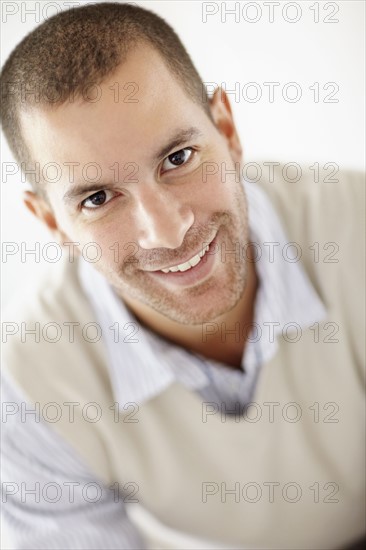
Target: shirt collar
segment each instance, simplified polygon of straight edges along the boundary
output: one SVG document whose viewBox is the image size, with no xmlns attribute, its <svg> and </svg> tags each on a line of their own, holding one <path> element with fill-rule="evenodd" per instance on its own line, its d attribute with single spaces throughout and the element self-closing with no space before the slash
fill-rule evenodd
<svg viewBox="0 0 366 550">
<path fill-rule="evenodd" d="M 108 363 L 115 398 L 121 409 L 127 403 L 141 403 L 157 395 L 178 379 L 191 389 L 199 389 L 208 384 L 207 377 L 190 352 L 172 344 L 139 324 L 133 314 L 116 294 L 105 278 L 88 262 L 80 260 L 79 273 L 82 286 L 87 295 L 101 327 L 108 358 Z M 282 331 L 284 326 L 290 324 L 303 329 L 324 318 L 327 312 L 309 280 L 300 262 L 291 262 L 296 247 L 290 246 L 277 214 L 266 194 L 255 183 L 243 181 L 248 203 L 250 240 L 255 243 L 258 259 L 255 263 L 259 281 L 254 316 L 255 321 L 263 335 L 258 339 L 250 339 L 245 348 L 242 365 L 247 370 L 251 371 L 274 355 L 277 349 L 277 338 L 267 337 L 263 334 L 271 335 L 271 322 L 274 336 Z"/>
<path fill-rule="evenodd" d="M 262 362 L 269 360 L 276 353 L 278 346 L 277 338 L 272 338 L 272 329 L 274 337 L 285 330 L 289 333 L 304 329 L 325 318 L 327 312 L 310 281 L 300 261 L 302 254 L 300 244 L 288 240 L 279 217 L 265 192 L 253 182 L 244 181 L 244 186 L 246 193 L 248 204 L 250 239 L 253 243 L 258 254 L 256 269 L 260 284 L 257 294 L 254 318 L 262 337 L 257 342 L 251 339 L 246 347 L 244 360 L 246 368 L 250 369 L 256 366 L 259 355 Z"/>
</svg>

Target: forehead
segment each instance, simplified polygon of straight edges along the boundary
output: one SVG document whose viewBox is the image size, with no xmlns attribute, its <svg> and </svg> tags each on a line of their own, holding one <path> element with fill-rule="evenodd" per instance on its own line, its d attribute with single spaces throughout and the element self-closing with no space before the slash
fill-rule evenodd
<svg viewBox="0 0 366 550">
<path fill-rule="evenodd" d="M 84 89 L 84 99 L 76 98 L 52 110 L 34 110 L 21 115 L 23 135 L 30 148 L 33 158 L 44 164 L 51 162 L 68 162 L 77 161 L 81 163 L 96 162 L 112 164 L 118 160 L 126 162 L 138 159 L 143 162 L 142 155 L 150 156 L 151 148 L 156 148 L 157 140 L 162 139 L 175 128 L 192 124 L 206 124 L 208 119 L 201 106 L 193 102 L 166 66 L 158 53 L 148 46 L 140 46 L 129 53 L 126 61 L 118 67 L 116 71 L 97 87 L 86 82 Z"/>
</svg>

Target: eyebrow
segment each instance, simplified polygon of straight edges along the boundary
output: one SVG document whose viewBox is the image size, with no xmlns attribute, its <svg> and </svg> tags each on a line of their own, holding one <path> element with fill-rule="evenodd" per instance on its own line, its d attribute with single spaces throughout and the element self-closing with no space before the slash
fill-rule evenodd
<svg viewBox="0 0 366 550">
<path fill-rule="evenodd" d="M 174 132 L 168 142 L 163 147 L 156 151 L 152 158 L 155 160 L 160 160 L 167 156 L 171 151 L 195 137 L 199 137 L 203 135 L 201 131 L 196 127 L 191 127 L 184 129 L 180 129 Z M 99 181 L 91 184 L 82 183 L 78 183 L 69 189 L 63 196 L 63 200 L 66 202 L 74 201 L 85 194 L 99 191 L 103 189 L 107 190 L 115 188 L 115 183 Z"/>
</svg>

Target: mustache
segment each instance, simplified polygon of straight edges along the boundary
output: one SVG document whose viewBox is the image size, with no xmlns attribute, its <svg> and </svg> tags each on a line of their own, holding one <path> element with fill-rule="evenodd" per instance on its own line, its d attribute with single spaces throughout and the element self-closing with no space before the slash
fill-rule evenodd
<svg viewBox="0 0 366 550">
<path fill-rule="evenodd" d="M 203 245 L 207 245 L 214 237 L 218 229 L 222 225 L 229 225 L 232 216 L 227 212 L 218 212 L 213 214 L 207 224 L 199 224 L 191 227 L 187 233 L 181 246 L 176 249 L 159 248 L 146 251 L 140 247 L 135 242 L 136 250 L 125 259 L 121 267 L 121 271 L 127 274 L 133 272 L 137 269 L 145 270 L 147 268 L 151 270 L 159 269 L 162 264 L 172 264 L 177 263 L 194 251 L 198 251 Z"/>
</svg>

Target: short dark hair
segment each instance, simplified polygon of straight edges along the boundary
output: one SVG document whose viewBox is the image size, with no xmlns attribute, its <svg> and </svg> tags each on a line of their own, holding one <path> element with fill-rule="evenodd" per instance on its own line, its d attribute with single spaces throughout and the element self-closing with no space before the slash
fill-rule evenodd
<svg viewBox="0 0 366 550">
<path fill-rule="evenodd" d="M 1 104 L 0 117 L 4 132 L 15 159 L 21 164 L 32 160 L 21 131 L 20 120 L 21 110 L 37 107 L 52 108 L 62 105 L 71 97 L 81 97 L 87 83 L 99 84 L 117 68 L 125 60 L 127 55 L 137 44 L 144 43 L 150 45 L 161 55 L 169 70 L 192 100 L 201 105 L 211 120 L 212 118 L 205 87 L 186 50 L 174 30 L 159 16 L 152 12 L 132 4 L 123 4 L 116 2 L 103 2 L 74 8 L 57 14 L 44 22 L 22 40 L 9 56 L 1 72 Z M 29 177 L 30 183 L 37 189 L 34 177 Z"/>
</svg>

